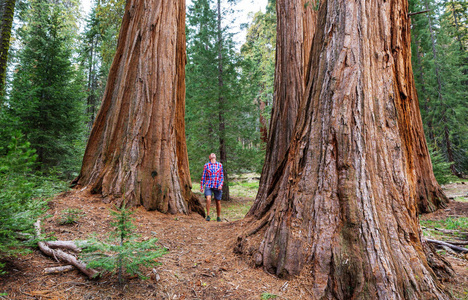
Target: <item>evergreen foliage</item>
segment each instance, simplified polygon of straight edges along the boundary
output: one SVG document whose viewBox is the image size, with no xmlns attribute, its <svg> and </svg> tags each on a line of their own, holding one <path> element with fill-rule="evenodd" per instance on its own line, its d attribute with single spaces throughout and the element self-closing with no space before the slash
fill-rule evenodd
<svg viewBox="0 0 468 300">
<path fill-rule="evenodd" d="M 430 9 L 429 12 L 412 16 L 412 61 L 415 79 L 426 136 L 429 145 L 433 150 L 433 159 L 441 157 L 450 167 L 453 174 L 458 176 L 468 173 L 468 107 L 466 102 L 468 98 L 467 55 L 464 33 L 468 25 L 466 17 L 466 4 L 458 1 L 447 1 L 441 2 L 429 0 L 410 0 L 410 11 L 416 12 Z M 462 17 L 461 9 L 465 6 L 465 18 Z M 436 167 L 440 162 L 432 163 Z"/>
<path fill-rule="evenodd" d="M 22 131 L 37 153 L 39 165 L 44 170 L 50 170 L 55 167 L 69 177 L 73 176 L 72 170 L 77 170 L 79 166 L 79 158 L 84 147 L 83 92 L 83 77 L 72 62 L 72 51 L 74 43 L 70 35 L 71 30 L 63 16 L 63 6 L 43 0 L 33 0 L 29 10 L 30 14 L 25 26 L 18 32 L 25 47 L 18 52 L 18 64 L 13 78 L 12 89 L 8 102 L 5 118 L 2 123 L 7 124 L 14 130 Z"/>
<path fill-rule="evenodd" d="M 262 137 L 262 142 L 267 143 L 266 134 L 269 127 L 269 122 L 273 101 L 276 46 L 276 19 L 275 0 L 269 0 L 265 13 L 260 11 L 255 14 L 251 24 L 249 25 L 246 38 L 246 42 L 241 46 L 241 54 L 244 60 L 244 66 L 242 70 L 243 85 L 245 93 L 249 93 L 249 97 L 255 100 L 260 116 L 260 122 L 261 130 L 265 130 L 265 134 Z"/>
<path fill-rule="evenodd" d="M 103 30 L 102 25 L 97 13 L 97 8 L 94 7 L 86 21 L 87 24 L 84 32 L 82 35 L 82 42 L 80 50 L 80 63 L 87 77 L 86 92 L 87 103 L 86 112 L 88 131 L 92 130 L 91 129 L 98 111 L 103 94 L 110 66 L 108 62 L 104 62 L 103 55 L 104 48 L 108 47 L 105 45 L 106 37 L 102 34 L 109 31 Z"/>
<path fill-rule="evenodd" d="M 83 211 L 80 209 L 78 209 L 69 208 L 62 211 L 60 216 L 58 220 L 58 224 L 62 225 L 73 224 L 77 223 L 79 219 L 83 216 Z"/>
<path fill-rule="evenodd" d="M 87 77 L 86 92 L 87 105 L 86 110 L 87 123 L 88 131 L 90 131 L 96 117 L 105 88 L 108 75 L 115 53 L 121 24 L 125 6 L 125 1 L 121 0 L 103 1 L 95 1 L 94 5 L 90 14 L 86 20 L 86 27 L 81 39 L 82 41 L 80 49 L 80 63 Z"/>
<path fill-rule="evenodd" d="M 8 58 L 8 54 L 10 46 L 10 39 L 12 26 L 15 7 L 16 0 L 2 0 L 2 3 L 0 5 L 0 110 L 4 94 L 5 84 L 6 70 Z"/>
<path fill-rule="evenodd" d="M 23 253 L 27 251 L 30 241 L 25 241 L 21 238 L 27 235 L 34 236 L 34 223 L 40 215 L 44 213 L 47 206 L 46 197 L 58 192 L 62 187 L 56 186 L 59 181 L 57 178 L 48 178 L 32 172 L 36 165 L 36 155 L 29 142 L 25 141 L 21 134 L 14 134 L 6 150 L 0 149 L 7 154 L 0 157 L 0 259 Z M 0 263 L 0 272 L 2 267 Z"/>
<path fill-rule="evenodd" d="M 118 273 L 119 283 L 123 284 L 123 272 L 127 273 L 131 275 L 137 275 L 141 278 L 145 278 L 140 270 L 140 266 L 154 266 L 159 264 L 155 259 L 167 253 L 167 249 L 155 245 L 158 239 L 154 238 L 143 241 L 136 241 L 137 236 L 134 232 L 136 227 L 132 224 L 133 218 L 130 216 L 134 213 L 127 208 L 124 203 L 122 207 L 116 211 L 110 211 L 114 221 L 110 225 L 114 227 L 114 231 L 110 235 L 107 243 L 100 241 L 94 237 L 87 241 L 78 245 L 83 248 L 81 259 L 87 263 L 87 268 L 99 268 L 112 273 Z"/>
<path fill-rule="evenodd" d="M 95 16 L 97 23 L 95 28 L 97 29 L 102 41 L 102 47 L 100 47 L 100 54 L 102 61 L 102 68 L 106 78 L 115 55 L 122 19 L 124 14 L 126 1 L 124 0 L 110 0 L 108 1 L 96 1 L 96 6 L 93 13 Z"/>
<path fill-rule="evenodd" d="M 228 27 L 218 29 L 217 11 L 212 0 L 197 0 L 188 8 L 187 21 L 187 59 L 186 76 L 187 86 L 186 109 L 186 125 L 187 143 L 191 173 L 198 178 L 210 152 L 219 153 L 220 145 L 220 137 L 225 141 L 227 162 L 221 161 L 232 173 L 248 171 L 260 171 L 263 154 L 259 138 L 259 117 L 251 92 L 246 92 L 244 84 L 248 81 L 242 74 L 243 64 L 241 58 L 236 52 L 235 45 Z"/>
<path fill-rule="evenodd" d="M 432 162 L 434 175 L 436 179 L 439 184 L 445 184 L 450 182 L 451 176 L 452 178 L 450 167 L 451 163 L 446 162 L 446 161 L 440 152 L 437 152 L 433 150 L 430 151 L 431 160 Z"/>
</svg>

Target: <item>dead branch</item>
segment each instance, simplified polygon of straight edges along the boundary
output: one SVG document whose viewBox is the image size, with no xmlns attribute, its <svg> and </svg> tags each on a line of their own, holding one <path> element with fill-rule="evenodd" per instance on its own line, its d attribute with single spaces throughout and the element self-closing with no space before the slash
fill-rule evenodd
<svg viewBox="0 0 468 300">
<path fill-rule="evenodd" d="M 461 246 L 468 245 L 468 241 L 448 241 L 446 242 L 454 245 Z"/>
<path fill-rule="evenodd" d="M 426 13 L 432 11 L 430 10 L 424 10 L 426 11 L 412 12 L 408 13 L 408 16 L 410 16 Z"/>
<path fill-rule="evenodd" d="M 448 247 L 455 251 L 464 253 L 468 252 L 468 248 L 460 247 L 446 242 L 430 239 L 424 239 L 428 242 L 439 245 Z"/>
<path fill-rule="evenodd" d="M 67 272 L 75 269 L 74 266 L 70 265 L 65 265 L 67 266 L 63 266 L 55 267 L 45 268 L 43 271 L 44 274 L 55 274 Z"/>
<path fill-rule="evenodd" d="M 39 249 L 46 255 L 52 257 L 59 259 L 64 262 L 65 262 L 74 266 L 90 278 L 94 278 L 98 273 L 95 269 L 87 269 L 86 264 L 79 260 L 75 257 L 58 249 L 55 250 L 50 248 L 45 242 L 38 242 Z M 35 222 L 36 234 L 38 238 L 40 235 L 40 220 Z"/>
<path fill-rule="evenodd" d="M 67 249 L 76 252 L 81 252 L 81 248 L 80 248 L 76 245 L 74 241 L 45 241 L 46 245 L 53 249 L 61 248 L 63 249 Z"/>
<path fill-rule="evenodd" d="M 434 229 L 437 231 L 444 232 L 442 233 L 452 234 L 456 233 L 464 235 L 468 235 L 468 232 L 464 232 L 457 230 L 453 230 L 437 228 L 435 227 Z"/>
</svg>

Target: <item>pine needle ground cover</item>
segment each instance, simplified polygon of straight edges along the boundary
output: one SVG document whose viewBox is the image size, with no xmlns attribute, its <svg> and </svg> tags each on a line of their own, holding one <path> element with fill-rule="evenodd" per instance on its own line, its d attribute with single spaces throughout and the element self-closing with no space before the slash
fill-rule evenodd
<svg viewBox="0 0 468 300">
<path fill-rule="evenodd" d="M 140 236 L 134 241 L 147 241 L 157 237 L 156 245 L 169 250 L 166 254 L 156 259 L 159 264 L 155 266 L 142 266 L 141 273 L 147 280 L 128 274 L 123 275 L 125 281 L 124 285 L 118 285 L 118 274 L 107 273 L 91 281 L 77 271 L 53 275 L 42 275 L 43 268 L 61 265 L 35 250 L 30 254 L 5 261 L 8 273 L 0 278 L 0 293 L 7 293 L 6 299 L 24 299 L 30 295 L 52 299 L 105 299 L 109 297 L 119 299 L 190 299 L 260 299 L 264 298 L 277 299 L 308 299 L 308 292 L 304 288 L 300 277 L 290 280 L 278 279 L 242 260 L 232 250 L 238 235 L 243 229 L 243 207 L 247 208 L 254 198 L 233 197 L 231 202 L 222 201 L 223 215 L 230 221 L 216 222 L 206 222 L 200 215 L 166 215 L 137 208 L 132 216 L 135 227 L 134 232 Z M 53 234 L 59 240 L 85 240 L 94 232 L 99 240 L 104 241 L 114 229 L 111 225 L 113 218 L 109 211 L 115 206 L 111 203 L 104 203 L 102 198 L 98 196 L 81 195 L 76 189 L 59 195 L 49 202 L 48 213 L 51 217 L 43 221 L 42 226 L 44 234 Z M 455 215 L 466 217 L 468 213 L 468 184 L 454 183 L 445 187 L 446 194 L 457 201 L 451 201 L 448 207 L 431 214 L 420 216 L 423 227 L 430 228 L 448 226 L 457 219 Z M 455 299 L 465 299 L 468 295 L 468 262 L 465 257 L 453 255 L 447 251 L 439 251 L 454 267 L 456 275 L 451 281 L 444 283 Z M 60 226 L 57 222 L 65 209 L 81 209 L 83 215 L 73 224 Z M 467 240 L 467 237 L 452 236 L 447 234 L 447 238 L 453 239 L 458 238 Z M 250 186 L 247 179 L 238 186 Z M 236 211 L 235 216 L 227 217 L 231 211 Z M 458 201 L 461 196 L 466 202 Z M 435 230 L 425 230 L 432 234 Z M 432 236 L 440 240 L 442 236 Z M 433 227 L 426 222 L 432 222 Z"/>
</svg>

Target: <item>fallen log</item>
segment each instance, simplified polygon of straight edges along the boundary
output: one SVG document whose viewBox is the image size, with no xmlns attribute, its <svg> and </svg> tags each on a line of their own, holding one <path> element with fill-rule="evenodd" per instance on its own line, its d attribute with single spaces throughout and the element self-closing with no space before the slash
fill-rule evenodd
<svg viewBox="0 0 468 300">
<path fill-rule="evenodd" d="M 46 255 L 62 261 L 72 265 L 78 269 L 90 278 L 96 277 L 99 273 L 97 270 L 91 269 L 86 268 L 86 264 L 79 260 L 75 257 L 59 249 L 53 249 L 49 247 L 46 242 L 38 242 L 39 249 Z M 35 224 L 36 232 L 38 238 L 40 235 L 40 220 L 37 220 Z"/>
<path fill-rule="evenodd" d="M 43 271 L 44 274 L 55 274 L 67 272 L 75 269 L 75 267 L 71 265 L 65 265 L 67 266 L 63 266 L 46 268 Z"/>
<path fill-rule="evenodd" d="M 453 250 L 458 251 L 456 252 L 468 253 L 468 248 L 460 247 L 446 242 L 430 239 L 424 239 L 428 242 L 439 245 L 448 247 Z"/>
</svg>

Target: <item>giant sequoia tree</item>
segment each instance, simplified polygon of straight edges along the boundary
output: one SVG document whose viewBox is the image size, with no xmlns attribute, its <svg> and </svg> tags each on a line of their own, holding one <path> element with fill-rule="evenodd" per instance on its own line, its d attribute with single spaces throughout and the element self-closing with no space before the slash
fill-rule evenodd
<svg viewBox="0 0 468 300">
<path fill-rule="evenodd" d="M 294 1 L 276 0 L 277 13 L 276 60 L 274 95 L 266 153 L 265 163 L 263 168 L 256 200 L 249 213 L 259 215 L 263 214 L 265 209 L 269 207 L 270 203 L 266 198 L 274 175 L 285 155 L 292 135 L 300 104 L 302 100 L 305 88 L 305 81 L 310 54 L 310 48 L 314 34 L 316 13 L 306 0 Z"/>
<path fill-rule="evenodd" d="M 78 184 L 88 187 L 92 192 L 101 193 L 104 197 L 119 198 L 124 197 L 127 202 L 134 205 L 142 204 L 146 209 L 174 213 L 187 213 L 191 210 L 198 210 L 201 214 L 205 214 L 198 201 L 192 194 L 185 139 L 184 118 L 185 94 L 185 0 L 153 0 L 149 1 L 129 0 L 126 5 L 116 53 L 110 72 L 102 104 L 91 133 L 83 161 L 82 170 L 77 180 Z"/>
<path fill-rule="evenodd" d="M 256 264 L 279 276 L 288 276 L 301 273 L 308 278 L 312 298 L 320 299 L 448 299 L 428 264 L 423 248 L 417 215 L 418 187 L 416 154 L 422 149 L 418 123 L 417 100 L 412 77 L 410 58 L 410 27 L 406 0 L 384 1 L 358 1 L 328 0 L 321 1 L 312 48 L 310 73 L 303 102 L 298 112 L 297 120 L 285 158 L 280 162 L 267 190 L 267 205 L 251 219 L 251 227 L 239 238 L 237 250 L 252 254 Z"/>
<path fill-rule="evenodd" d="M 267 198 L 267 193 L 272 179 L 288 148 L 300 104 L 303 98 L 304 88 L 310 74 L 310 61 L 311 46 L 316 27 L 316 9 L 310 1 L 304 0 L 300 3 L 296 1 L 280 0 L 277 4 L 277 49 L 275 77 L 275 95 L 270 124 L 269 136 L 266 156 L 256 200 L 248 215 L 261 215 L 271 203 Z M 424 135 L 417 97 L 414 87 L 413 76 L 408 76 L 413 91 L 410 114 L 412 127 L 410 131 L 415 147 L 413 152 L 417 182 L 417 208 L 419 213 L 431 212 L 446 205 L 448 199 L 435 179 L 429 154 Z"/>
</svg>

